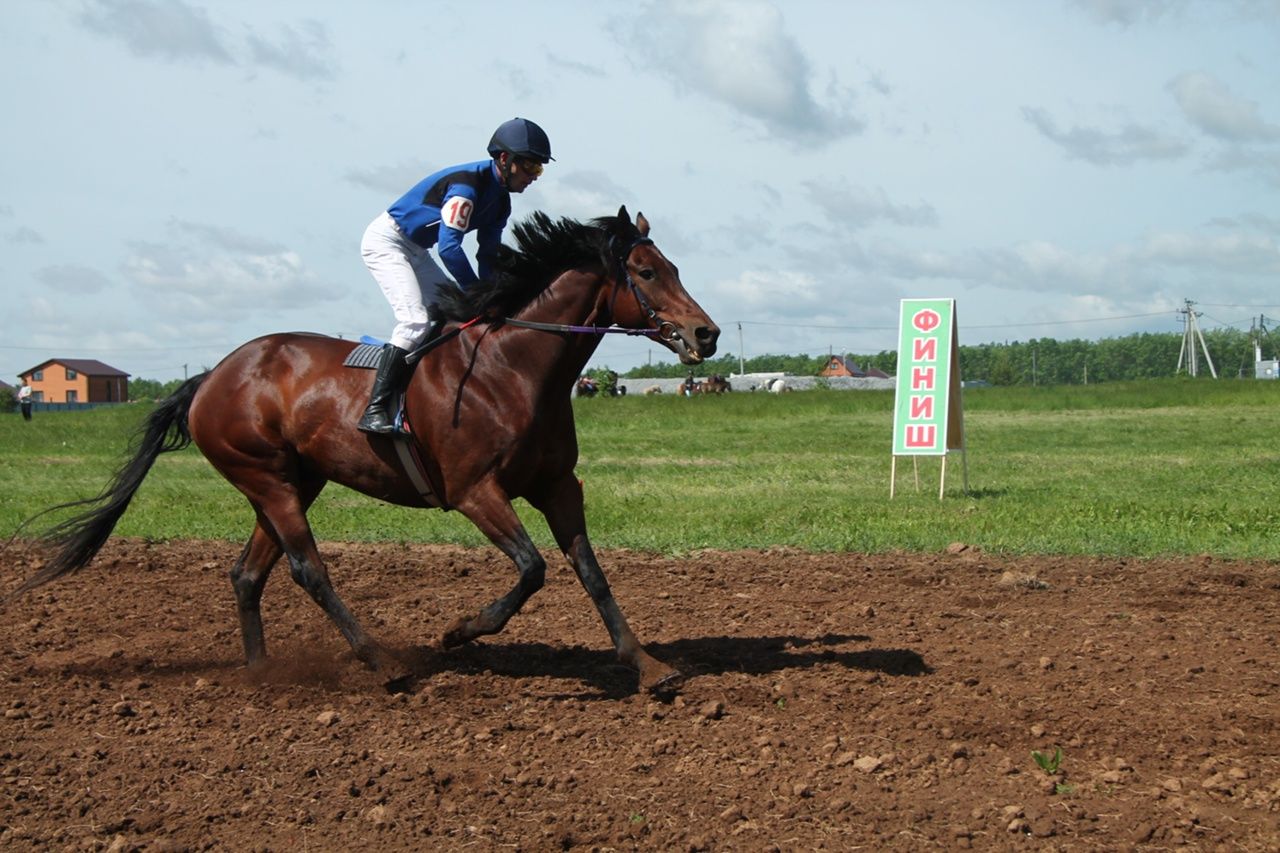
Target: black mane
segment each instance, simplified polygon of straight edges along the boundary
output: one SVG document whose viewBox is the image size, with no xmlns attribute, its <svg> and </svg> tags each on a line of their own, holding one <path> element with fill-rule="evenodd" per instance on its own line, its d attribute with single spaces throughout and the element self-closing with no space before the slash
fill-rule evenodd
<svg viewBox="0 0 1280 853">
<path fill-rule="evenodd" d="M 627 217 L 603 217 L 592 220 L 589 224 L 566 218 L 555 220 L 540 210 L 513 226 L 516 247 L 501 244 L 493 261 L 491 279 L 474 282 L 464 289 L 452 282 L 438 286 L 437 303 L 445 319 L 464 322 L 478 316 L 511 316 L 541 294 L 562 272 L 579 267 L 606 266 L 612 262 L 611 237 L 637 230 Z"/>
</svg>

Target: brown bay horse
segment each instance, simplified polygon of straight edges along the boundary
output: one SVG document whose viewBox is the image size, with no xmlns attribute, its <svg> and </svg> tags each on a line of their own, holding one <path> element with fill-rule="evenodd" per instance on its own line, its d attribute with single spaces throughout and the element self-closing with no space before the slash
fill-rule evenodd
<svg viewBox="0 0 1280 853">
<path fill-rule="evenodd" d="M 253 667 L 267 655 L 259 603 L 272 566 L 286 555 L 293 579 L 326 611 L 361 660 L 375 669 L 395 670 L 395 658 L 369 636 L 332 587 L 305 513 L 329 480 L 395 505 L 442 506 L 460 511 L 513 561 L 518 577 L 514 587 L 472 617 L 457 619 L 438 640 L 447 649 L 499 631 L 544 582 L 545 562 L 514 511 L 511 501 L 520 496 L 545 515 L 558 547 L 565 554 L 605 623 L 620 660 L 638 670 L 640 688 L 653 691 L 674 687 L 680 674 L 644 651 L 620 610 L 588 539 L 582 489 L 573 471 L 578 457 L 571 392 L 606 328 L 644 331 L 692 365 L 715 353 L 719 329 L 686 291 L 673 265 L 648 238 L 649 224 L 642 214 L 633 222 L 623 206 L 618 215 L 586 224 L 536 213 L 513 228 L 517 248 L 502 247 L 492 281 L 443 291 L 440 304 L 451 323 L 435 348 L 423 355 L 406 392 L 405 415 L 435 501 L 416 487 L 392 444 L 396 438 L 363 434 L 355 427 L 369 395 L 372 371 L 342 367 L 353 342 L 303 333 L 273 334 L 244 344 L 211 370 L 189 379 L 156 408 L 139 430 L 135 454 L 98 498 L 66 505 L 95 507 L 53 527 L 45 537 L 56 548 L 49 562 L 17 589 L 17 594 L 85 567 L 96 556 L 158 456 L 194 442 L 210 463 L 249 500 L 257 517 L 254 530 L 230 573 L 247 661 Z"/>
<path fill-rule="evenodd" d="M 712 374 L 710 377 L 698 383 L 695 393 L 706 394 L 721 394 L 729 392 L 732 390 L 730 382 L 718 374 Z"/>
</svg>

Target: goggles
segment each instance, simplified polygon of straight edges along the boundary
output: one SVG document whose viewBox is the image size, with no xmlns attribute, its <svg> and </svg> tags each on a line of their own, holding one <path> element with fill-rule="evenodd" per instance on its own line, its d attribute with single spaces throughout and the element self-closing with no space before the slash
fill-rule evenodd
<svg viewBox="0 0 1280 853">
<path fill-rule="evenodd" d="M 543 172 L 544 168 L 543 164 L 535 160 L 524 158 L 516 158 L 515 163 L 520 169 L 524 173 L 533 178 L 539 177 Z"/>
</svg>

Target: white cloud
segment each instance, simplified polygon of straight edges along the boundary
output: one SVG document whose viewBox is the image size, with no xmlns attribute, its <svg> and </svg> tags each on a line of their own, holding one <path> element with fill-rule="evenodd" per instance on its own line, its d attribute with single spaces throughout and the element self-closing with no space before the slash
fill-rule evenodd
<svg viewBox="0 0 1280 853">
<path fill-rule="evenodd" d="M 871 188 L 853 185 L 842 178 L 835 181 L 809 181 L 803 182 L 811 200 L 832 219 L 843 226 L 856 229 L 864 228 L 877 222 L 884 222 L 905 226 L 934 226 L 938 224 L 938 214 L 932 206 L 924 202 L 914 205 L 904 205 L 891 202 L 885 190 L 880 187 Z"/>
<path fill-rule="evenodd" d="M 289 76 L 304 80 L 312 79 L 327 80 L 335 77 L 337 65 L 333 47 L 323 24 L 313 20 L 298 22 L 297 28 L 287 25 L 279 26 L 279 36 L 274 42 L 254 34 L 247 36 L 247 42 L 251 59 L 256 64 L 272 68 Z"/>
<path fill-rule="evenodd" d="M 136 56 L 174 61 L 210 61 L 220 63 L 231 63 L 232 59 L 219 30 L 210 20 L 205 11 L 178 0 L 93 0 L 80 17 L 80 22 L 90 31 L 119 40 Z"/>
<path fill-rule="evenodd" d="M 122 273 L 151 299 L 174 306 L 182 312 L 211 319 L 232 320 L 274 309 L 296 310 L 299 305 L 312 306 L 344 297 L 345 291 L 321 279 L 295 251 L 220 227 L 181 222 L 172 224 L 177 239 L 171 243 L 136 242 L 131 245 L 132 253 L 123 264 Z"/>
<path fill-rule="evenodd" d="M 628 24 L 621 40 L 641 64 L 670 79 L 678 88 L 691 90 L 722 103 L 761 124 L 769 134 L 815 148 L 862 131 L 865 122 L 853 111 L 854 90 L 841 85 L 832 72 L 820 100 L 814 95 L 814 72 L 799 42 L 787 32 L 781 11 L 772 4 L 758 0 L 659 0 Z"/>
<path fill-rule="evenodd" d="M 1132 243 L 1118 245 L 1101 252 L 1078 252 L 1047 241 L 1028 241 L 1006 249 L 978 251 L 972 257 L 967 271 L 974 281 L 991 283 L 1012 290 L 1029 290 L 1046 293 L 1136 298 L 1192 286 L 1204 291 L 1247 293 L 1280 272 L 1280 247 L 1274 237 L 1253 233 L 1205 234 L 1169 231 L 1154 233 Z"/>
<path fill-rule="evenodd" d="M 537 193 L 537 202 L 530 205 L 551 212 L 556 216 L 564 216 L 584 220 L 615 214 L 620 206 L 626 204 L 632 215 L 636 213 L 635 196 L 630 190 L 618 184 L 606 172 L 590 170 L 576 170 L 562 174 L 556 174 L 540 181 L 530 193 Z"/>
<path fill-rule="evenodd" d="M 1186 7 L 1186 0 L 1073 0 L 1074 5 L 1082 9 L 1097 22 L 1108 24 L 1118 24 L 1125 27 L 1142 22 L 1154 22 L 1171 13 L 1181 12 Z"/>
<path fill-rule="evenodd" d="M 1179 138 L 1133 123 L 1126 124 L 1118 130 L 1110 131 L 1076 125 L 1068 130 L 1061 130 L 1046 110 L 1024 106 L 1022 114 L 1041 134 L 1061 148 L 1070 158 L 1083 160 L 1101 166 L 1123 166 L 1147 160 L 1173 160 L 1188 154 L 1188 145 Z"/>
<path fill-rule="evenodd" d="M 42 244 L 46 242 L 43 236 L 35 230 L 26 226 L 21 226 L 5 235 L 6 242 L 17 245 L 23 244 L 36 245 Z"/>
<path fill-rule="evenodd" d="M 1205 72 L 1186 72 L 1173 79 L 1168 86 L 1179 106 L 1190 122 L 1207 134 L 1229 142 L 1245 142 L 1272 141 L 1280 139 L 1280 126 L 1266 122 L 1259 114 L 1259 107 L 1256 102 L 1234 96 L 1225 84 Z"/>
<path fill-rule="evenodd" d="M 90 267 L 74 264 L 63 264 L 41 268 L 35 272 L 35 277 L 48 288 L 61 293 L 85 295 L 103 292 L 111 287 L 111 282 L 103 273 Z"/>
<path fill-rule="evenodd" d="M 801 271 L 783 270 L 748 269 L 732 279 L 721 279 L 699 288 L 699 293 L 695 295 L 700 301 L 718 299 L 733 305 L 735 310 L 767 316 L 793 316 L 799 314 L 807 315 L 828 305 L 829 301 L 821 284 L 815 277 Z"/>
<path fill-rule="evenodd" d="M 302 80 L 327 80 L 335 77 L 337 65 L 334 49 L 324 25 L 314 20 L 303 20 L 294 25 L 278 25 L 276 38 L 266 38 L 247 26 L 244 44 L 235 44 L 222 27 L 213 22 L 205 9 L 177 0 L 88 0 L 88 4 L 79 17 L 79 23 L 90 32 L 121 42 L 135 56 L 174 62 L 213 63 L 228 65 L 244 64 L 265 67 Z"/>
</svg>

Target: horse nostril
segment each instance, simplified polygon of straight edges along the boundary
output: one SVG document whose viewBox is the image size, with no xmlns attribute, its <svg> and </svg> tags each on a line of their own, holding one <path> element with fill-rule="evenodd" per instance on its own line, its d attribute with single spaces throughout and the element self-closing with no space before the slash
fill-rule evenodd
<svg viewBox="0 0 1280 853">
<path fill-rule="evenodd" d="M 720 333 L 719 327 L 713 326 L 706 326 L 698 327 L 695 331 L 695 336 L 700 346 L 707 354 L 714 353 L 718 337 Z"/>
</svg>

